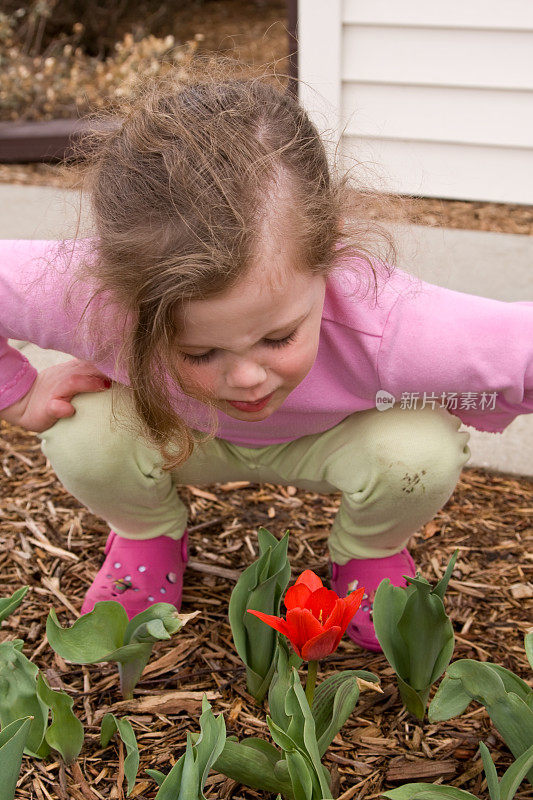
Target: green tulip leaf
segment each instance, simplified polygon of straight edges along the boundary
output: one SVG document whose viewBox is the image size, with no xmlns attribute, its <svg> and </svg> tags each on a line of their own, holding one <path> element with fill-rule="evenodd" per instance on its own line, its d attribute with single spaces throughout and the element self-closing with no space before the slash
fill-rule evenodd
<svg viewBox="0 0 533 800">
<path fill-rule="evenodd" d="M 508 693 L 505 698 L 486 708 L 487 712 L 496 728 L 513 754 L 517 758 L 523 755 L 533 744 L 533 711 L 525 704 L 523 700 L 513 693 Z M 533 769 L 528 775 L 528 778 L 533 785 Z"/>
<path fill-rule="evenodd" d="M 494 725 L 515 757 L 521 757 L 533 744 L 533 710 L 521 696 L 513 691 L 506 691 L 506 685 L 518 689 L 522 696 L 525 692 L 522 680 L 497 665 L 478 662 L 468 659 L 462 659 L 450 665 L 447 671 L 447 677 L 461 682 L 463 697 L 466 692 L 472 699 L 484 705 Z M 437 693 L 435 700 L 437 713 L 443 710 Z M 533 785 L 533 769 L 528 774 L 528 779 Z M 437 719 L 434 712 L 432 718 Z M 443 716 L 439 713 L 438 720 Z"/>
<path fill-rule="evenodd" d="M 436 693 L 428 708 L 428 717 L 431 722 L 445 721 L 462 714 L 472 701 L 472 696 L 463 687 L 461 680 L 452 678 L 447 675 L 442 680 Z"/>
<path fill-rule="evenodd" d="M 403 681 L 398 674 L 396 677 L 402 701 L 406 709 L 418 719 L 423 720 L 425 715 L 425 711 L 431 687 L 427 687 L 425 691 L 417 691 Z"/>
<path fill-rule="evenodd" d="M 500 665 L 487 662 L 485 662 L 486 666 L 495 671 L 502 680 L 506 692 L 513 692 L 527 702 L 533 695 L 533 689 L 522 679 L 514 673 Z"/>
<path fill-rule="evenodd" d="M 298 748 L 297 742 L 295 741 L 273 721 L 271 717 L 267 715 L 267 723 L 271 734 L 274 741 L 285 753 L 297 750 Z"/>
<path fill-rule="evenodd" d="M 29 588 L 27 585 L 15 591 L 10 597 L 0 599 L 0 623 L 6 619 L 12 612 L 18 608 L 27 593 Z"/>
<path fill-rule="evenodd" d="M 435 586 L 432 593 L 436 595 L 444 602 L 444 596 L 456 562 L 459 553 L 459 549 L 456 549 L 453 554 L 443 576 Z"/>
<path fill-rule="evenodd" d="M 111 713 L 107 713 L 102 720 L 100 741 L 102 747 L 106 747 L 113 736 L 117 731 L 126 749 L 126 756 L 124 762 L 124 772 L 127 783 L 127 794 L 130 795 L 133 790 L 139 766 L 139 752 L 137 742 L 133 728 L 130 722 L 127 718 L 118 718 Z"/>
<path fill-rule="evenodd" d="M 258 740 L 251 737 L 239 743 L 227 737 L 223 750 L 213 765 L 215 770 L 242 784 L 261 791 L 272 793 L 281 793 L 284 798 L 293 798 L 293 794 L 290 780 L 277 775 L 276 766 L 280 758 L 280 753 L 270 743 L 266 742 L 268 749 L 258 744 Z"/>
<path fill-rule="evenodd" d="M 267 758 L 273 769 L 277 763 L 280 757 L 280 753 L 269 741 L 261 739 L 257 737 L 247 737 L 241 741 L 241 745 L 257 752 L 261 754 Z"/>
<path fill-rule="evenodd" d="M 415 577 L 405 576 L 408 586 L 404 588 L 392 586 L 388 578 L 382 581 L 375 595 L 373 617 L 376 634 L 386 657 L 396 673 L 401 695 L 409 710 L 420 719 L 424 719 L 425 707 L 420 709 L 420 703 L 427 703 L 431 686 L 444 672 L 452 657 L 454 646 L 453 626 L 445 611 L 443 599 L 457 556 L 457 550 L 452 557 L 441 580 L 434 587 L 418 573 Z"/>
<path fill-rule="evenodd" d="M 145 772 L 156 782 L 158 786 L 161 786 L 166 777 L 164 773 L 158 770 L 146 769 Z"/>
<path fill-rule="evenodd" d="M 186 752 L 172 768 L 170 772 L 164 778 L 156 795 L 156 800 L 185 800 L 185 798 L 192 798 L 192 800 L 198 800 L 197 787 L 197 774 L 194 774 L 194 759 L 192 755 L 192 746 L 189 732 L 187 736 Z M 187 758 L 187 770 L 184 776 L 185 762 Z"/>
<path fill-rule="evenodd" d="M 161 780 L 161 773 L 154 771 L 149 771 L 150 776 L 156 779 L 160 787 L 156 796 L 157 800 L 205 800 L 203 790 L 209 772 L 213 765 L 224 749 L 226 732 L 224 720 L 222 714 L 215 718 L 210 705 L 205 695 L 202 702 L 202 713 L 200 717 L 201 733 L 194 737 L 188 732 L 186 750 L 167 776 Z"/>
<path fill-rule="evenodd" d="M 2 800 L 14 800 L 16 787 L 20 773 L 23 753 L 29 736 L 32 718 L 24 718 L 15 720 L 1 729 L 0 736 L 0 773 L 2 780 Z"/>
<path fill-rule="evenodd" d="M 265 528 L 260 528 L 258 535 L 260 557 L 243 571 L 230 597 L 229 610 L 229 619 L 236 650 L 246 666 L 248 691 L 260 702 L 264 700 L 274 673 L 277 647 L 277 633 L 252 614 L 247 613 L 248 609 L 257 610 L 274 615 L 279 616 L 282 596 L 286 590 L 290 576 L 290 565 L 287 558 L 288 530 L 280 542 Z"/>
<path fill-rule="evenodd" d="M 253 669 L 246 665 L 246 676 L 247 688 L 249 692 L 258 702 L 262 702 L 267 693 L 275 671 L 275 661 L 273 660 L 266 673 L 262 675 L 254 671 Z M 257 617 L 249 616 L 259 621 Z M 266 627 L 264 622 L 262 627 Z"/>
<path fill-rule="evenodd" d="M 442 676 L 450 662 L 455 648 L 455 637 L 452 624 L 447 616 L 447 624 L 444 625 L 442 631 L 442 636 L 444 643 L 442 648 L 436 659 L 430 678 L 430 685 L 432 685 Z"/>
<path fill-rule="evenodd" d="M 47 620 L 46 633 L 50 646 L 63 658 L 75 664 L 91 664 L 111 660 L 109 656 L 121 647 L 124 642 L 124 635 L 128 622 L 126 611 L 120 603 L 113 601 L 103 601 L 96 603 L 93 611 L 78 618 L 70 628 L 65 629 L 59 624 L 54 608 L 50 612 Z"/>
<path fill-rule="evenodd" d="M 423 691 L 444 672 L 453 652 L 454 640 L 453 627 L 445 611 L 441 597 L 432 594 L 430 585 L 417 582 L 413 593 L 408 597 L 403 614 L 398 623 L 398 633 L 403 640 L 409 666 L 406 674 L 399 673 L 401 678 L 418 692 Z M 442 656 L 443 648 L 448 657 L 444 661 Z M 414 582 L 409 577 L 408 582 Z"/>
<path fill-rule="evenodd" d="M 502 680 L 498 673 L 483 663 L 468 659 L 461 659 L 449 665 L 446 675 L 452 679 L 456 678 L 460 679 L 464 689 L 475 700 L 484 705 L 491 705 L 505 696 L 505 688 Z"/>
<path fill-rule="evenodd" d="M 500 796 L 499 800 L 512 800 L 522 782 L 525 777 L 533 768 L 533 744 L 520 756 L 516 760 L 507 770 L 502 777 L 500 784 Z"/>
<path fill-rule="evenodd" d="M 292 683 L 291 688 L 287 695 L 285 707 L 286 714 L 292 718 L 287 731 L 292 739 L 298 742 L 300 751 L 309 761 L 313 768 L 313 772 L 318 782 L 318 789 L 320 798 L 327 798 L 331 797 L 329 773 L 321 763 L 321 756 L 317 740 L 315 722 L 297 671 L 293 666 L 292 671 Z"/>
<path fill-rule="evenodd" d="M 36 691 L 39 698 L 52 711 L 52 722 L 45 732 L 45 740 L 51 748 L 59 752 L 67 765 L 74 762 L 82 749 L 84 738 L 84 732 L 83 725 L 73 712 L 73 699 L 63 691 L 57 691 L 50 688 L 41 672 L 40 672 L 37 679 Z"/>
<path fill-rule="evenodd" d="M 22 641 L 16 640 L 15 642 L 7 641 L 0 643 L 0 724 L 3 728 L 22 718 L 33 717 L 26 741 L 25 750 L 27 754 L 41 758 L 47 757 L 49 751 L 49 747 L 45 740 L 45 733 L 48 723 L 48 707 L 37 695 L 36 681 L 38 672 L 38 668 L 23 655 L 21 651 Z"/>
<path fill-rule="evenodd" d="M 290 778 L 293 789 L 295 800 L 313 800 L 313 775 L 305 759 L 300 752 L 296 751 L 286 752 L 286 760 Z"/>
<path fill-rule="evenodd" d="M 291 781 L 288 765 L 286 759 L 279 759 L 274 765 L 274 775 L 280 780 L 287 781 Z"/>
<path fill-rule="evenodd" d="M 406 589 L 393 586 L 388 579 L 383 579 L 376 592 L 373 609 L 373 618 L 376 636 L 389 663 L 396 673 L 406 677 L 408 673 L 409 666 L 408 655 L 405 650 L 403 642 L 398 635 L 398 624 L 403 614 L 408 597 L 414 590 L 411 586 Z"/>
<path fill-rule="evenodd" d="M 525 649 L 527 658 L 532 669 L 533 669 L 533 631 L 532 631 L 525 635 Z"/>
<path fill-rule="evenodd" d="M 201 734 L 195 745 L 195 757 L 200 773 L 200 792 L 202 792 L 210 770 L 218 757 L 221 753 L 224 747 L 226 736 L 226 730 L 224 718 L 221 713 L 215 718 L 212 711 L 212 708 L 204 694 L 202 702 L 202 713 L 200 717 Z"/>
<path fill-rule="evenodd" d="M 285 711 L 285 701 L 287 694 L 290 689 L 292 678 L 292 667 L 299 668 L 302 663 L 302 659 L 290 650 L 286 639 L 282 634 L 278 633 L 278 641 L 276 669 L 268 691 L 268 699 L 270 715 L 274 722 L 284 730 L 288 727 L 290 720 Z"/>
<path fill-rule="evenodd" d="M 343 671 L 332 676 L 321 683 L 315 692 L 313 700 L 312 711 L 315 722 L 316 734 L 320 756 L 322 757 L 335 737 L 352 713 L 359 698 L 359 688 L 356 677 L 355 671 Z"/>
<path fill-rule="evenodd" d="M 193 615 L 182 615 L 178 614 L 176 607 L 168 603 L 156 603 L 135 616 L 129 621 L 124 632 L 123 641 L 124 646 L 131 643 L 154 643 L 160 640 L 168 640 L 172 634 L 178 631 L 183 625 L 187 621 L 198 614 L 196 611 Z"/>
<path fill-rule="evenodd" d="M 489 792 L 490 800 L 502 800 L 500 796 L 500 787 L 496 768 L 488 749 L 484 743 L 480 742 L 479 747 L 487 782 Z"/>
<path fill-rule="evenodd" d="M 423 783 L 411 783 L 383 793 L 383 796 L 392 800 L 476 800 L 475 796 L 469 792 L 453 787 L 438 785 L 430 785 Z"/>
<path fill-rule="evenodd" d="M 175 607 L 166 603 L 157 603 L 134 617 L 128 622 L 126 611 L 120 603 L 113 601 L 103 601 L 95 604 L 93 611 L 80 617 L 70 628 L 65 629 L 59 624 L 55 611 L 51 609 L 47 622 L 46 630 L 49 644 L 63 658 L 75 664 L 90 664 L 104 662 L 118 662 L 121 690 L 126 699 L 132 698 L 134 689 L 151 655 L 153 646 L 156 641 L 169 639 L 171 634 L 177 631 L 190 619 L 199 614 L 179 615 Z"/>
</svg>

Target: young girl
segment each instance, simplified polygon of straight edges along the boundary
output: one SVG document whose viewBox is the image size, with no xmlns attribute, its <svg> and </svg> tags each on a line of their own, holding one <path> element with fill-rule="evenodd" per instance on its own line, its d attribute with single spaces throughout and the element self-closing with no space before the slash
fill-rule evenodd
<svg viewBox="0 0 533 800">
<path fill-rule="evenodd" d="M 372 599 L 383 577 L 400 586 L 416 570 L 405 544 L 448 500 L 469 457 L 468 433 L 458 431 L 461 423 L 500 433 L 518 414 L 533 412 L 533 303 L 507 303 L 447 290 L 412 278 L 377 258 L 378 225 L 369 221 L 366 191 L 352 192 L 348 177 L 330 174 L 322 140 L 295 98 L 262 79 L 221 77 L 215 63 L 214 77 L 169 73 L 164 80 L 145 85 L 117 127 L 100 128 L 88 142 L 85 189 L 91 194 L 95 236 L 66 242 L 5 241 L 0 244 L 0 410 L 3 419 L 39 434 L 43 450 L 66 489 L 111 526 L 104 562 L 86 596 L 81 612 L 88 612 L 98 600 L 119 599 L 130 616 L 161 600 L 180 606 L 187 551 L 187 511 L 175 490 L 176 485 L 242 480 L 288 484 L 322 493 L 342 492 L 341 504 L 329 536 L 332 588 L 341 595 L 364 585 L 365 598 L 348 631 L 359 646 L 379 651 L 372 624 Z M 76 359 L 37 372 L 18 351 L 7 345 L 8 336 L 74 355 Z"/>
</svg>

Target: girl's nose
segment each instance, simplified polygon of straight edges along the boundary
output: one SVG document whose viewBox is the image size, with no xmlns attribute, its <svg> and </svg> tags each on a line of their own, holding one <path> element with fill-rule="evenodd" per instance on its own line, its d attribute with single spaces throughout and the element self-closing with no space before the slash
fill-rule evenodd
<svg viewBox="0 0 533 800">
<path fill-rule="evenodd" d="M 233 364 L 228 370 L 226 374 L 226 382 L 229 388 L 246 389 L 250 389 L 260 385 L 266 381 L 267 377 L 267 371 L 260 365 L 252 360 L 240 359 Z"/>
</svg>

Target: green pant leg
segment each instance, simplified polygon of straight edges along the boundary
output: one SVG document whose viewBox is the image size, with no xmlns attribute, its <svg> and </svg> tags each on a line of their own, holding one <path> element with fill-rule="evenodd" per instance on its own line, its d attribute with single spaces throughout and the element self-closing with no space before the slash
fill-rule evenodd
<svg viewBox="0 0 533 800">
<path fill-rule="evenodd" d="M 453 493 L 463 467 L 470 457 L 468 432 L 459 432 L 460 420 L 443 409 L 404 410 L 396 407 L 382 412 L 372 409 L 352 414 L 333 428 L 323 433 L 304 437 L 287 444 L 266 448 L 260 455 L 262 480 L 285 483 L 320 492 L 342 491 L 341 503 L 329 537 L 329 549 L 333 561 L 342 565 L 352 558 L 379 558 L 393 555 L 405 547 L 408 538 L 425 523 L 432 519 Z"/>
<path fill-rule="evenodd" d="M 149 447 L 134 430 L 130 416 L 125 427 L 120 421 L 126 418 L 129 404 L 128 390 L 115 390 L 114 409 L 119 421 L 114 420 L 112 412 L 112 391 L 76 395 L 72 402 L 77 411 L 73 416 L 59 420 L 49 429 L 38 435 L 42 442 L 42 449 L 64 487 L 94 514 L 103 518 L 116 533 L 125 537 L 142 539 L 166 535 L 180 539 L 187 524 L 187 510 L 177 495 L 170 475 L 161 469 L 161 458 L 157 452 Z"/>
</svg>

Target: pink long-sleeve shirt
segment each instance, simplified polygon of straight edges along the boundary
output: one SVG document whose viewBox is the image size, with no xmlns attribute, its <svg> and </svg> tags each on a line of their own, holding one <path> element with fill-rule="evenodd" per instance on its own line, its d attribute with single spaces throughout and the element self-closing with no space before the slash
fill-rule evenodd
<svg viewBox="0 0 533 800">
<path fill-rule="evenodd" d="M 271 416 L 259 423 L 236 420 L 219 411 L 218 436 L 240 446 L 253 448 L 285 442 L 330 429 L 354 412 L 387 405 L 389 394 L 402 408 L 445 407 L 466 424 L 485 431 L 501 432 L 518 415 L 533 412 L 533 302 L 504 302 L 441 288 L 396 269 L 389 278 L 384 270 L 380 270 L 377 303 L 368 267 L 362 262 L 357 265 L 364 279 L 360 281 L 348 267 L 336 272 L 328 279 L 322 318 L 318 353 L 311 371 Z M 115 373 L 114 356 L 123 340 L 120 314 L 114 308 L 102 316 L 110 355 L 96 360 L 92 341 L 76 329 L 90 292 L 90 283 L 80 283 L 69 306 L 64 299 L 74 268 L 90 243 L 85 239 L 60 252 L 56 242 L 32 240 L 0 240 L 0 411 L 27 394 L 37 374 L 23 354 L 7 344 L 8 338 L 25 340 L 93 362 L 108 378 L 127 384 L 127 375 Z M 199 430 L 208 431 L 206 406 L 185 397 L 176 389 L 176 403 L 188 423 Z M 386 398 L 377 403 L 377 396 Z"/>
</svg>

